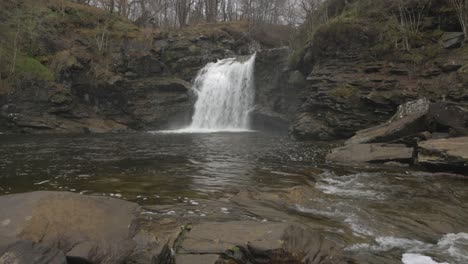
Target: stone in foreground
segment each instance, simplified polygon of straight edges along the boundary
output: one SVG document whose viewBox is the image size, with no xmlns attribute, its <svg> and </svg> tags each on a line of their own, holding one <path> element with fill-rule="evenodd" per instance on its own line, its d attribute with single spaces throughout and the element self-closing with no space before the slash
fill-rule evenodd
<svg viewBox="0 0 468 264">
<path fill-rule="evenodd" d="M 372 144 L 354 144 L 334 149 L 326 157 L 327 161 L 341 163 L 381 163 L 393 161 L 410 163 L 413 157 L 413 149 L 409 148 L 402 144 L 387 144 L 376 143 Z"/>
<path fill-rule="evenodd" d="M 135 246 L 132 240 L 133 233 L 132 222 L 138 209 L 136 204 L 120 200 L 103 197 L 85 196 L 73 193 L 53 192 L 34 192 L 30 193 L 0 196 L 0 205 L 2 209 L 0 213 L 0 240 L 19 241 L 24 240 L 37 243 L 46 248 L 53 248 L 65 253 L 67 257 L 89 260 L 93 263 L 121 263 L 131 252 Z"/>
<path fill-rule="evenodd" d="M 457 137 L 459 138 L 439 139 L 430 140 L 419 143 L 418 147 L 419 149 L 418 162 L 422 165 L 435 168 L 439 167 L 444 168 L 448 168 L 466 173 L 468 169 L 468 137 Z"/>
</svg>

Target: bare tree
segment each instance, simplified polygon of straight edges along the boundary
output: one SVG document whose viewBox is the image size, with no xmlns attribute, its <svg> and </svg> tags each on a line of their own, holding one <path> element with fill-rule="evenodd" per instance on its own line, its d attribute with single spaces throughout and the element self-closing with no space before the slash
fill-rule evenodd
<svg viewBox="0 0 468 264">
<path fill-rule="evenodd" d="M 395 0 L 397 12 L 396 16 L 399 21 L 399 27 L 401 34 L 403 44 L 403 48 L 408 51 L 410 50 L 412 46 L 411 43 L 419 34 L 422 21 L 424 13 L 431 0 Z"/>
<path fill-rule="evenodd" d="M 456 11 L 458 19 L 465 37 L 465 41 L 468 40 L 468 31 L 467 27 L 468 23 L 468 0 L 449 0 L 449 1 Z"/>
</svg>

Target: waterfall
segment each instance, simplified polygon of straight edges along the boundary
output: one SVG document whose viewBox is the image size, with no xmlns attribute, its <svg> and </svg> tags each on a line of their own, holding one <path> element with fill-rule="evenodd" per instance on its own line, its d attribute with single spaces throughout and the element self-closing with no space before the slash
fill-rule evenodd
<svg viewBox="0 0 468 264">
<path fill-rule="evenodd" d="M 195 111 L 193 116 L 191 125 L 183 130 L 186 132 L 204 132 L 249 130 L 249 111 L 253 108 L 255 92 L 254 89 L 254 72 L 255 54 L 245 61 L 234 58 L 225 59 L 214 63 L 210 63 L 201 70 L 195 80 L 194 85 L 194 89 L 198 96 L 195 106 Z"/>
</svg>

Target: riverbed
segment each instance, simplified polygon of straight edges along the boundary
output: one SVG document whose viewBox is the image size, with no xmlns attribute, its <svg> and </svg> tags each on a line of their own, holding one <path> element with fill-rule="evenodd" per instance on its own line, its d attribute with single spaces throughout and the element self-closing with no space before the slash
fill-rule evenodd
<svg viewBox="0 0 468 264">
<path fill-rule="evenodd" d="M 212 201 L 226 201 L 240 192 L 248 190 L 253 193 L 286 193 L 299 186 L 304 191 L 296 202 L 288 203 L 287 207 L 273 207 L 278 212 L 273 219 L 258 219 L 262 221 L 294 220 L 339 237 L 344 241 L 348 254 L 373 263 L 436 263 L 468 264 L 468 178 L 456 175 L 423 173 L 405 168 L 383 167 L 342 167 L 324 163 L 324 156 L 334 144 L 315 142 L 303 143 L 291 141 L 287 137 L 256 132 L 193 134 L 155 132 L 143 133 L 88 135 L 0 135 L 0 194 L 4 194 L 42 190 L 67 191 L 91 195 L 107 196 L 133 201 L 143 205 L 170 205 L 175 213 L 184 213 L 184 204 L 196 205 Z M 224 214 L 237 214 L 228 206 L 220 209 Z M 205 213 L 201 212 L 198 217 L 203 218 Z"/>
</svg>

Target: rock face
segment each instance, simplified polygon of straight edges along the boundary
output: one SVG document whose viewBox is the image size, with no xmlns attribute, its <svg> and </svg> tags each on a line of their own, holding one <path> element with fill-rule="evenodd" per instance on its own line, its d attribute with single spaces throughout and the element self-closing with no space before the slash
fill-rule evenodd
<svg viewBox="0 0 468 264">
<path fill-rule="evenodd" d="M 328 161 L 340 163 L 363 163 L 367 162 L 372 163 L 380 162 L 381 163 L 393 161 L 399 162 L 410 163 L 413 157 L 413 148 L 409 148 L 402 144 L 387 144 L 375 143 L 373 144 L 355 144 L 347 145 L 343 147 L 334 149 L 326 158 Z"/>
<path fill-rule="evenodd" d="M 287 60 L 291 49 L 286 48 L 264 50 L 257 52 L 255 67 L 255 84 L 256 94 L 255 101 L 256 107 L 252 114 L 252 124 L 254 129 L 263 130 L 286 132 L 297 110 L 299 103 L 299 98 L 298 94 L 304 83 L 305 79 L 300 72 L 294 72 L 290 75 L 287 70 L 288 64 Z"/>
<path fill-rule="evenodd" d="M 436 35 L 442 44 L 426 43 L 412 49 L 410 53 L 403 53 L 400 48 L 383 47 L 381 37 L 383 33 L 377 17 L 357 16 L 358 24 L 345 21 L 327 24 L 315 33 L 312 40 L 297 54 L 297 60 L 290 72 L 297 70 L 306 76 L 305 83 L 299 94 L 300 105 L 290 128 L 290 133 L 293 138 L 300 140 L 315 140 L 348 139 L 358 131 L 381 124 L 391 117 L 399 105 L 421 98 L 426 98 L 432 101 L 442 100 L 467 106 L 466 99 L 467 72 L 465 66 L 468 61 L 467 52 L 457 48 L 463 42 L 463 34 L 456 32 Z M 438 54 L 432 57 L 427 53 L 429 48 Z M 428 29 L 425 34 L 435 33 Z"/>
<path fill-rule="evenodd" d="M 429 168 L 440 169 L 450 169 L 466 173 L 468 168 L 468 137 L 457 137 L 459 138 L 437 139 L 420 142 L 418 145 L 418 163 Z"/>
</svg>

